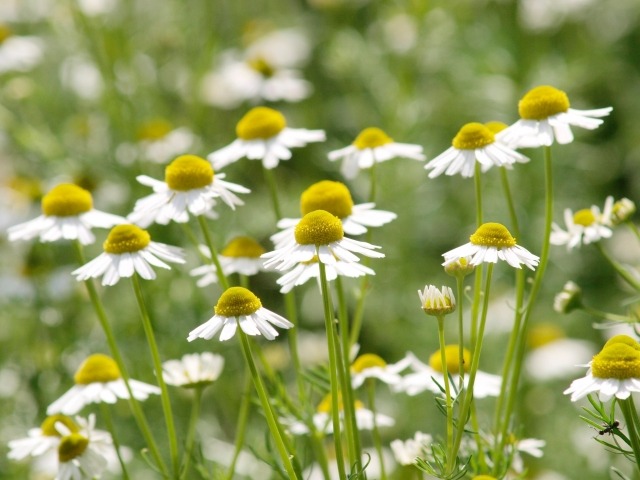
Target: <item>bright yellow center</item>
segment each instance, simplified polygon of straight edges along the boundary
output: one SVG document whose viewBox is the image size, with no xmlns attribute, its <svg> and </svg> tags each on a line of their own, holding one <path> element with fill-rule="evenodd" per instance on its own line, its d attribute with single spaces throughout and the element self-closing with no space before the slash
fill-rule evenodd
<svg viewBox="0 0 640 480">
<path fill-rule="evenodd" d="M 496 477 L 493 477 L 489 475 L 477 475 L 472 478 L 472 480 L 497 480 Z"/>
<path fill-rule="evenodd" d="M 77 433 L 79 430 L 79 426 L 70 418 L 64 415 L 60 414 L 56 414 L 48 417 L 44 420 L 40 427 L 41 431 L 44 436 L 62 436 L 55 427 L 55 423 L 61 423 L 67 427 L 72 433 Z"/>
<path fill-rule="evenodd" d="M 303 192 L 300 199 L 300 208 L 303 216 L 316 210 L 324 210 L 336 216 L 341 219 L 348 217 L 352 213 L 353 201 L 348 188 L 343 183 L 334 181 L 325 180 L 316 183 L 312 185 Z"/>
<path fill-rule="evenodd" d="M 589 226 L 596 222 L 596 217 L 590 209 L 583 209 L 578 211 L 574 214 L 573 219 L 574 224 L 584 226 Z"/>
<path fill-rule="evenodd" d="M 505 248 L 516 246 L 516 241 L 514 237 L 512 237 L 508 229 L 501 224 L 491 222 L 481 225 L 474 234 L 470 236 L 470 242 L 475 245 L 490 247 Z"/>
<path fill-rule="evenodd" d="M 492 121 L 484 123 L 486 124 L 483 125 L 488 128 L 493 134 L 496 134 L 500 132 L 508 127 L 508 125 L 502 122 L 498 121 Z"/>
<path fill-rule="evenodd" d="M 384 131 L 376 127 L 368 127 L 361 131 L 352 144 L 360 150 L 376 148 L 393 142 L 393 139 L 388 136 Z"/>
<path fill-rule="evenodd" d="M 453 147 L 459 150 L 473 150 L 485 147 L 486 146 L 495 142 L 495 138 L 494 134 L 491 130 L 481 123 L 474 122 L 464 125 L 458 132 L 451 143 Z"/>
<path fill-rule="evenodd" d="M 241 257 L 248 258 L 259 258 L 266 251 L 257 241 L 250 237 L 244 236 L 238 236 L 231 240 L 224 248 L 221 252 L 222 256 L 237 258 Z"/>
<path fill-rule="evenodd" d="M 92 197 L 88 191 L 74 184 L 60 184 L 54 188 L 42 198 L 41 204 L 44 215 L 49 216 L 63 217 L 76 216 L 89 211 L 93 208 Z"/>
<path fill-rule="evenodd" d="M 351 366 L 351 371 L 355 373 L 359 373 L 367 369 L 375 367 L 384 368 L 387 364 L 382 358 L 377 355 L 373 354 L 363 354 L 356 359 Z"/>
<path fill-rule="evenodd" d="M 614 344 L 619 343 L 627 345 L 636 350 L 640 350 L 640 344 L 633 338 L 627 335 L 620 334 L 622 335 L 617 335 L 611 338 L 607 341 L 603 347 L 603 349 L 609 346 Z"/>
<path fill-rule="evenodd" d="M 62 438 L 58 447 L 58 457 L 60 462 L 62 463 L 70 461 L 80 456 L 86 449 L 89 443 L 87 438 L 77 433 L 71 433 L 71 434 Z"/>
<path fill-rule="evenodd" d="M 527 92 L 519 102 L 518 106 L 519 114 L 522 119 L 535 120 L 544 120 L 551 116 L 567 111 L 570 105 L 569 100 L 565 92 L 550 86 L 538 86 Z"/>
<path fill-rule="evenodd" d="M 327 394 L 319 404 L 318 403 L 317 412 L 322 413 L 331 413 L 332 409 L 332 394 Z M 341 412 L 344 408 L 344 405 L 341 393 L 338 393 L 338 408 Z M 355 399 L 354 404 L 354 408 L 357 409 L 363 408 L 364 406 L 361 401 Z"/>
<path fill-rule="evenodd" d="M 594 377 L 608 379 L 617 379 L 622 380 L 632 378 L 640 378 L 640 350 L 625 343 L 613 343 L 603 348 L 598 354 L 594 356 L 591 365 L 592 373 Z"/>
<path fill-rule="evenodd" d="M 530 330 L 527 339 L 528 344 L 530 348 L 538 348 L 565 337 L 563 330 L 556 325 L 551 323 L 540 323 L 542 324 L 534 325 Z"/>
<path fill-rule="evenodd" d="M 272 138 L 283 130 L 286 126 L 286 120 L 282 113 L 273 109 L 266 107 L 255 107 L 243 116 L 236 126 L 236 133 L 239 138 L 244 140 L 267 139 Z"/>
<path fill-rule="evenodd" d="M 445 346 L 445 356 L 447 372 L 453 374 L 458 374 L 460 371 L 460 363 L 459 346 L 454 344 Z M 429 359 L 429 365 L 438 372 L 443 373 L 444 371 L 441 356 L 441 350 L 438 350 L 432 354 Z M 469 350 L 463 348 L 463 371 L 468 372 L 470 368 L 471 358 L 471 354 Z"/>
<path fill-rule="evenodd" d="M 212 184 L 214 177 L 214 171 L 209 161 L 195 155 L 180 155 L 165 168 L 165 181 L 170 189 L 178 191 L 187 191 L 202 188 Z"/>
<path fill-rule="evenodd" d="M 87 385 L 93 383 L 105 383 L 117 380 L 121 377 L 120 371 L 115 361 L 109 356 L 102 354 L 93 354 L 86 359 L 80 366 L 74 375 L 74 380 L 76 384 L 83 385 Z"/>
<path fill-rule="evenodd" d="M 12 36 L 12 32 L 10 28 L 9 28 L 5 25 L 0 24 L 0 44 L 1 44 L 10 37 Z"/>
<path fill-rule="evenodd" d="M 476 266 L 470 264 L 466 257 L 462 257 L 457 260 L 449 264 L 444 267 L 445 272 L 450 275 L 456 277 L 463 278 L 473 272 Z"/>
<path fill-rule="evenodd" d="M 226 317 L 234 317 L 250 315 L 256 312 L 262 305 L 259 299 L 252 292 L 245 288 L 241 287 L 230 287 L 221 295 L 214 309 L 215 314 Z"/>
<path fill-rule="evenodd" d="M 164 119 L 159 118 L 157 119 L 153 119 L 143 124 L 138 128 L 137 135 L 138 140 L 146 141 L 155 141 L 164 138 L 173 128 L 170 122 Z"/>
<path fill-rule="evenodd" d="M 115 254 L 132 253 L 144 249 L 150 242 L 150 236 L 147 231 L 135 225 L 129 224 L 124 224 L 113 227 L 103 245 L 104 252 Z"/>
<path fill-rule="evenodd" d="M 295 228 L 295 238 L 297 243 L 301 245 L 326 245 L 341 240 L 344 235 L 341 219 L 332 214 L 323 210 L 317 210 L 307 214 L 303 217 Z"/>
<path fill-rule="evenodd" d="M 250 60 L 246 63 L 254 70 L 258 72 L 265 77 L 272 77 L 275 72 L 274 68 L 262 58 L 258 57 Z"/>
</svg>

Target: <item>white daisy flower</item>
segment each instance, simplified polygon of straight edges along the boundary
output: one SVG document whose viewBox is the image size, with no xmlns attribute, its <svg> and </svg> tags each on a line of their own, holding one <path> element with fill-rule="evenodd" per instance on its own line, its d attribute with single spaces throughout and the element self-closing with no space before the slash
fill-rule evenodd
<svg viewBox="0 0 640 480">
<path fill-rule="evenodd" d="M 480 165 L 481 169 L 484 173 L 493 166 L 511 168 L 514 163 L 528 163 L 529 158 L 499 142 L 493 129 L 489 126 L 474 122 L 466 124 L 461 128 L 453 139 L 451 147 L 425 165 L 425 170 L 432 170 L 429 174 L 429 178 L 434 178 L 442 174 L 453 175 L 460 173 L 463 177 L 470 177 L 474 176 L 476 160 Z"/>
<path fill-rule="evenodd" d="M 393 440 L 390 444 L 391 449 L 397 463 L 406 466 L 415 464 L 417 458 L 421 458 L 430 457 L 430 448 L 433 443 L 433 438 L 430 434 L 426 434 L 419 431 L 414 434 L 414 437 L 403 441 L 399 439 Z"/>
<path fill-rule="evenodd" d="M 86 434 L 71 431 L 64 424 L 57 422 L 56 426 L 62 435 L 57 449 L 59 465 L 56 480 L 77 480 L 85 478 L 99 478 L 109 465 L 105 449 L 112 449 L 111 438 L 100 434 L 95 435 L 92 427 L 96 417 L 91 416 L 89 420 L 92 424 Z"/>
<path fill-rule="evenodd" d="M 185 127 L 174 128 L 167 120 L 160 118 L 156 118 L 144 123 L 138 128 L 137 135 L 138 141 L 136 147 L 141 158 L 155 163 L 162 164 L 166 163 L 187 151 L 192 151 L 198 142 L 195 134 L 189 129 Z"/>
<path fill-rule="evenodd" d="M 446 266 L 464 257 L 471 257 L 469 264 L 475 266 L 484 263 L 496 263 L 499 259 L 505 261 L 514 268 L 520 268 L 523 264 L 533 271 L 539 262 L 539 257 L 534 255 L 524 248 L 516 244 L 516 240 L 502 224 L 496 223 L 485 223 L 479 227 L 474 234 L 470 236 L 470 242 L 443 254 L 445 261 L 442 265 Z"/>
<path fill-rule="evenodd" d="M 456 307 L 456 300 L 452 290 L 450 287 L 443 286 L 440 290 L 436 287 L 432 285 L 425 286 L 423 291 L 418 290 L 418 294 L 421 302 L 421 307 L 427 315 L 442 316 L 450 313 L 454 311 Z"/>
<path fill-rule="evenodd" d="M 153 188 L 154 193 L 137 201 L 133 212 L 128 217 L 129 221 L 145 228 L 154 222 L 165 225 L 173 220 L 179 223 L 186 223 L 189 219 L 189 213 L 195 216 L 204 215 L 215 218 L 216 216 L 212 209 L 218 198 L 234 210 L 237 205 L 244 205 L 243 201 L 232 192 L 249 193 L 249 189 L 236 184 L 224 181 L 225 174 L 215 174 L 209 162 L 195 155 L 181 155 L 171 162 L 165 169 L 165 182 L 156 180 L 145 175 L 138 176 L 137 180 L 142 184 Z"/>
<path fill-rule="evenodd" d="M 374 250 L 380 247 L 364 242 L 358 241 L 344 237 L 344 231 L 340 219 L 334 215 L 324 210 L 317 210 L 306 214 L 298 223 L 286 242 L 283 238 L 280 245 L 274 251 L 263 254 L 262 258 L 266 259 L 264 266 L 282 271 L 304 262 L 311 262 L 317 255 L 318 261 L 326 265 L 335 265 L 340 261 L 348 263 L 359 262 L 359 258 L 352 252 L 375 258 L 381 258 L 385 255 Z"/>
<path fill-rule="evenodd" d="M 627 398 L 634 392 L 640 392 L 640 344 L 632 338 L 625 335 L 619 335 L 609 340 L 600 352 L 596 354 L 588 365 L 589 369 L 584 377 L 573 381 L 570 386 L 562 393 L 571 395 L 571 401 L 576 401 L 592 393 L 597 393 L 601 401 L 605 402 L 614 397 L 623 400 Z"/>
<path fill-rule="evenodd" d="M 353 389 L 361 387 L 367 379 L 377 379 L 389 385 L 398 385 L 402 380 L 400 373 L 410 365 L 411 360 L 408 356 L 393 364 L 387 364 L 380 356 L 373 354 L 362 354 L 355 359 L 351 366 L 351 377 Z"/>
<path fill-rule="evenodd" d="M 266 251 L 257 241 L 250 237 L 244 236 L 238 236 L 229 241 L 219 254 L 218 259 L 225 277 L 235 273 L 246 276 L 251 276 L 265 270 L 261 256 Z M 195 268 L 190 271 L 191 276 L 200 276 L 197 282 L 197 286 L 202 287 L 218 282 L 217 269 L 215 265 L 206 264 Z M 199 248 L 202 254 L 209 258 L 211 254 L 207 246 L 201 245 Z"/>
<path fill-rule="evenodd" d="M 301 262 L 278 278 L 276 282 L 281 286 L 280 293 L 287 293 L 297 286 L 302 285 L 312 278 L 316 278 L 319 283 L 321 279 L 318 257 L 314 256 L 311 260 L 305 262 Z M 342 276 L 350 278 L 355 278 L 367 275 L 375 275 L 375 272 L 370 268 L 359 263 L 338 260 L 333 264 L 324 266 L 326 277 L 329 282 L 334 281 L 338 276 Z"/>
<path fill-rule="evenodd" d="M 431 355 L 428 365 L 422 362 L 412 353 L 407 353 L 413 372 L 404 376 L 401 382 L 392 388 L 396 391 L 403 392 L 409 395 L 414 396 L 426 390 L 443 396 L 444 382 L 443 370 L 440 349 Z M 478 370 L 476 374 L 473 394 L 475 398 L 482 398 L 499 395 L 502 380 L 500 376 L 491 374 Z M 454 380 L 454 385 L 459 384 L 459 374 L 460 370 L 458 345 L 446 345 L 445 350 L 445 357 L 447 364 L 447 371 Z M 471 361 L 471 353 L 464 348 L 463 353 L 463 368 L 465 372 L 469 372 Z M 465 386 L 468 386 L 469 375 L 464 375 Z M 452 388 L 451 394 L 454 398 L 456 393 Z"/>
<path fill-rule="evenodd" d="M 261 160 L 265 169 L 273 169 L 278 165 L 280 160 L 289 160 L 292 156 L 290 148 L 297 147 L 302 147 L 311 142 L 320 142 L 325 140 L 325 132 L 321 130 L 295 129 L 287 127 L 285 118 L 279 111 L 266 107 L 254 107 L 236 125 L 237 139 L 229 145 L 211 153 L 206 157 L 212 162 L 214 169 L 218 170 L 244 157 L 253 160 Z"/>
<path fill-rule="evenodd" d="M 251 336 L 262 335 L 270 341 L 280 334 L 273 326 L 286 329 L 292 328 L 294 325 L 283 317 L 263 307 L 259 299 L 250 291 L 242 287 L 229 287 L 220 297 L 214 309 L 215 315 L 206 322 L 190 332 L 187 341 L 192 341 L 197 338 L 210 339 L 221 331 L 219 341 L 226 341 L 235 335 L 238 324 L 243 332 Z"/>
<path fill-rule="evenodd" d="M 520 119 L 498 135 L 500 140 L 514 148 L 548 146 L 552 145 L 554 140 L 561 144 L 571 143 L 574 138 L 570 126 L 576 126 L 591 130 L 595 129 L 603 123 L 602 117 L 608 116 L 612 109 L 611 107 L 589 110 L 578 110 L 570 108 L 569 99 L 565 92 L 550 86 L 538 86 L 527 92 L 519 102 L 518 107 Z"/>
<path fill-rule="evenodd" d="M 88 404 L 101 402 L 113 404 L 119 399 L 126 399 L 130 398 L 128 389 L 116 363 L 111 357 L 103 354 L 92 354 L 80 366 L 74 376 L 75 385 L 47 408 L 47 414 L 51 415 L 59 413 L 70 415 L 77 413 Z M 129 378 L 128 382 L 132 395 L 138 400 L 146 400 L 150 394 L 160 394 L 159 387 L 135 380 Z"/>
<path fill-rule="evenodd" d="M 38 457 L 57 450 L 61 436 L 60 432 L 55 428 L 55 424 L 59 422 L 65 424 L 70 432 L 80 432 L 80 426 L 69 417 L 65 415 L 57 414 L 46 417 L 39 428 L 33 428 L 28 431 L 28 437 L 9 441 L 8 445 L 9 449 L 8 458 L 12 460 L 21 460 L 28 457 Z"/>
<path fill-rule="evenodd" d="M 78 186 L 71 184 L 60 184 L 55 187 L 44 196 L 41 203 L 42 215 L 30 221 L 10 227 L 8 231 L 8 237 L 10 241 L 21 240 L 29 240 L 36 237 L 42 242 L 53 242 L 61 239 L 70 240 L 78 240 L 83 246 L 95 242 L 95 237 L 91 231 L 92 228 L 109 228 L 127 221 L 122 217 L 102 212 L 93 208 L 93 200 L 90 192 Z"/>
<path fill-rule="evenodd" d="M 614 201 L 613 196 L 608 196 L 605 202 L 604 209 L 602 213 L 598 207 L 594 205 L 589 209 L 582 209 L 573 214 L 570 209 L 565 209 L 564 216 L 566 231 L 553 222 L 552 226 L 553 230 L 550 237 L 550 242 L 555 245 L 567 245 L 568 250 L 599 241 L 603 238 L 610 238 L 612 235 L 612 216 Z"/>
<path fill-rule="evenodd" d="M 340 182 L 325 180 L 313 184 L 302 193 L 300 199 L 300 209 L 303 216 L 315 210 L 324 210 L 338 217 L 342 222 L 344 234 L 359 235 L 367 232 L 369 227 L 379 227 L 395 219 L 397 215 L 392 212 L 374 209 L 375 203 L 367 203 L 355 205 L 348 187 Z M 270 237 L 276 248 L 289 238 L 301 219 L 285 218 L 278 221 L 277 227 L 284 229 Z"/>
<path fill-rule="evenodd" d="M 170 360 L 163 363 L 163 377 L 165 382 L 170 385 L 188 388 L 203 387 L 216 381 L 219 377 L 222 371 L 224 364 L 224 357 L 208 352 L 189 354 L 184 355 L 180 360 Z"/>
<path fill-rule="evenodd" d="M 329 152 L 328 157 L 330 161 L 342 160 L 341 173 L 348 179 L 354 179 L 360 170 L 371 168 L 376 164 L 396 158 L 407 158 L 421 161 L 425 160 L 422 145 L 397 143 L 382 130 L 376 127 L 368 127 L 361 131 L 352 144 L 343 148 Z"/>
<path fill-rule="evenodd" d="M 6 25 L 0 25 L 0 74 L 12 71 L 25 72 L 30 70 L 40 63 L 44 55 L 44 46 L 42 40 L 33 36 L 16 36 Z"/>
<path fill-rule="evenodd" d="M 128 278 L 137 272 L 143 279 L 150 280 L 155 279 L 156 275 L 151 266 L 171 269 L 163 260 L 175 263 L 185 263 L 183 249 L 152 241 L 148 232 L 135 225 L 125 224 L 116 226 L 112 229 L 103 245 L 104 252 L 94 259 L 72 272 L 76 276 L 78 281 L 82 281 L 102 276 L 102 285 L 109 286 L 115 285 L 122 278 Z"/>
</svg>

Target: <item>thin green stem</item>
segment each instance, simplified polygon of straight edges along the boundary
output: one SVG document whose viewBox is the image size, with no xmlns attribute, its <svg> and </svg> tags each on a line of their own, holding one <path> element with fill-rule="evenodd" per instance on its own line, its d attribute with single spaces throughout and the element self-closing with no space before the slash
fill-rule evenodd
<svg viewBox="0 0 640 480">
<path fill-rule="evenodd" d="M 377 191 L 377 185 L 376 168 L 377 162 L 374 153 L 373 157 L 373 161 L 372 165 L 370 169 L 370 185 L 369 202 L 375 203 L 375 199 Z"/>
<path fill-rule="evenodd" d="M 453 425 L 453 407 L 450 384 L 449 374 L 447 366 L 446 351 L 446 346 L 444 330 L 444 315 L 437 315 L 438 331 L 438 337 L 440 349 L 440 358 L 442 366 L 442 371 L 444 379 L 445 389 L 446 415 L 446 440 L 447 462 L 447 472 L 451 473 L 455 462 L 452 455 L 453 447 L 453 436 L 454 432 Z M 464 369 L 460 363 L 460 370 Z"/>
<path fill-rule="evenodd" d="M 206 221 L 203 215 L 199 215 L 197 218 L 207 246 L 210 252 L 212 262 L 216 269 L 216 274 L 220 284 L 224 291 L 229 288 L 229 283 L 227 278 L 223 270 L 218 257 L 217 251 L 212 240 Z"/>
<path fill-rule="evenodd" d="M 638 240 L 640 240 L 640 230 L 637 225 L 635 225 L 632 221 L 628 220 L 625 222 L 628 227 L 635 235 Z"/>
<path fill-rule="evenodd" d="M 380 467 L 380 480 L 386 480 L 387 476 L 384 461 L 381 435 L 376 420 L 377 412 L 375 398 L 375 380 L 371 378 L 367 380 L 367 388 L 369 408 L 373 414 L 373 425 L 372 434 L 375 448 L 378 455 Z"/>
<path fill-rule="evenodd" d="M 275 215 L 277 220 L 283 219 L 280 204 L 278 196 L 278 190 L 275 179 L 272 169 L 268 169 L 263 167 L 264 176 L 268 187 Z"/>
<path fill-rule="evenodd" d="M 640 291 L 640 282 L 628 271 L 618 262 L 611 256 L 606 251 L 603 247 L 601 242 L 595 242 L 594 244 L 603 257 L 607 260 L 620 276 L 632 287 L 637 291 Z"/>
<path fill-rule="evenodd" d="M 204 387 L 202 386 L 196 386 L 194 389 L 192 401 L 192 406 L 183 456 L 181 474 L 181 479 L 189 479 L 189 471 L 191 458 L 193 454 L 193 449 L 195 442 L 195 438 L 197 422 L 200 414 L 201 400 Z"/>
<path fill-rule="evenodd" d="M 637 473 L 640 473 L 640 440 L 639 431 L 640 425 L 637 424 L 633 411 L 636 410 L 631 396 L 628 398 L 623 400 L 619 400 L 619 405 L 625 419 L 628 432 L 628 437 L 631 443 L 631 446 L 633 451 L 636 464 Z"/>
<path fill-rule="evenodd" d="M 107 403 L 101 402 L 102 417 L 111 436 L 115 452 L 122 471 L 122 478 L 125 480 L 129 480 L 129 476 L 126 464 L 123 459 L 121 454 L 120 447 L 120 443 L 114 427 L 110 407 Z"/>
<path fill-rule="evenodd" d="M 475 165 L 474 174 L 475 200 L 476 198 L 476 222 L 477 228 L 481 226 L 483 222 L 483 212 L 482 197 L 481 170 L 480 163 L 476 161 Z"/>
<path fill-rule="evenodd" d="M 594 316 L 607 320 L 614 322 L 631 323 L 634 321 L 628 316 L 614 314 L 612 313 L 601 311 L 586 305 L 582 305 L 581 308 L 583 310 L 587 313 Z"/>
<path fill-rule="evenodd" d="M 464 378 L 465 374 L 464 365 L 464 324 L 463 309 L 464 287 L 464 278 L 461 276 L 456 276 L 456 290 L 458 321 L 458 338 L 459 356 L 458 360 L 460 368 L 459 369 L 459 382 L 458 391 L 461 392 L 464 386 Z"/>
<path fill-rule="evenodd" d="M 230 463 L 229 469 L 226 476 L 227 480 L 232 480 L 234 476 L 237 461 L 244 445 L 248 421 L 251 405 L 251 393 L 252 379 L 251 372 L 247 371 L 245 375 L 245 379 L 238 416 L 237 424 L 235 432 L 236 437 L 234 453 Z"/>
</svg>

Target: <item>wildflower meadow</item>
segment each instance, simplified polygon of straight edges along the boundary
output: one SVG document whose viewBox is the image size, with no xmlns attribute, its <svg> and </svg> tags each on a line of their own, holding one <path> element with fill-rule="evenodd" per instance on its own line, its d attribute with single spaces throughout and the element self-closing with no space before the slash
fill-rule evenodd
<svg viewBox="0 0 640 480">
<path fill-rule="evenodd" d="M 640 479 L 640 222 L 638 218 L 640 147 L 636 125 L 640 104 L 640 4 L 634 0 L 481 0 L 475 1 L 275 0 L 259 2 L 196 0 L 0 0 L 0 8 L 0 410 L 0 479 L 121 479 L 472 480 Z"/>
</svg>

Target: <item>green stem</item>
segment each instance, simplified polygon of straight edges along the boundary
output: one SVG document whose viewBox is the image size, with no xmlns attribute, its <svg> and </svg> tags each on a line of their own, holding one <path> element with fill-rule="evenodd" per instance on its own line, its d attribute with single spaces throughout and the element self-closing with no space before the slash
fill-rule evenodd
<svg viewBox="0 0 640 480">
<path fill-rule="evenodd" d="M 367 387 L 369 407 L 373 414 L 373 427 L 372 434 L 375 448 L 379 458 L 380 468 L 380 480 L 386 480 L 387 478 L 383 455 L 382 442 L 380 433 L 377 425 L 376 418 L 377 411 L 375 401 L 375 380 L 371 378 L 367 380 Z"/>
<path fill-rule="evenodd" d="M 203 215 L 197 216 L 198 222 L 201 228 L 205 241 L 205 243 L 209 249 L 211 257 L 211 260 L 216 269 L 216 274 L 220 284 L 224 291 L 229 288 L 229 283 L 227 278 L 225 274 L 219 261 L 218 255 L 207 226 L 206 221 Z"/>
<path fill-rule="evenodd" d="M 602 246 L 600 242 L 595 242 L 594 245 L 602 255 L 612 266 L 621 277 L 632 287 L 637 291 L 640 291 L 640 282 L 618 262 L 609 255 Z"/>
<path fill-rule="evenodd" d="M 476 202 L 476 223 L 477 227 L 481 226 L 483 222 L 482 194 L 481 177 L 482 173 L 481 170 L 480 163 L 476 161 L 475 165 L 474 176 L 474 182 Z"/>
<path fill-rule="evenodd" d="M 194 389 L 189 423 L 183 456 L 181 479 L 185 479 L 189 478 L 189 468 L 195 442 L 195 438 L 197 422 L 200 414 L 201 400 L 204 387 L 202 386 L 196 386 Z"/>
<path fill-rule="evenodd" d="M 118 460 L 122 470 L 122 479 L 127 480 L 130 478 L 127 470 L 126 465 L 122 457 L 120 449 L 120 443 L 117 436 L 112 419 L 110 408 L 111 407 L 107 404 L 101 401 L 100 406 L 101 404 L 102 415 L 108 430 L 111 435 L 113 444 Z"/>
<path fill-rule="evenodd" d="M 235 473 L 236 464 L 245 441 L 246 432 L 251 404 L 251 398 L 250 393 L 252 381 L 251 372 L 248 371 L 245 376 L 245 380 L 241 398 L 241 402 L 238 417 L 236 431 L 236 437 L 234 453 L 226 476 L 227 480 L 232 480 Z"/>
<path fill-rule="evenodd" d="M 628 220 L 625 222 L 629 229 L 634 233 L 638 240 L 640 240 L 640 231 L 638 228 L 632 221 Z"/>
<path fill-rule="evenodd" d="M 283 219 L 280 204 L 278 196 L 278 190 L 275 179 L 272 169 L 268 169 L 263 167 L 264 176 L 268 187 L 275 215 L 277 220 Z"/>
<path fill-rule="evenodd" d="M 628 435 L 634 455 L 634 457 L 636 464 L 637 473 L 640 473 L 640 444 L 639 429 L 640 427 L 635 420 L 634 415 L 635 407 L 631 396 L 628 398 L 623 400 L 619 399 L 619 404 L 627 425 Z M 637 412 L 636 417 L 637 419 Z"/>
<path fill-rule="evenodd" d="M 634 322 L 628 316 L 620 315 L 615 314 L 601 311 L 586 305 L 582 305 L 582 310 L 591 315 L 607 320 L 614 322 L 629 323 Z"/>
<path fill-rule="evenodd" d="M 458 363 L 460 367 L 459 370 L 459 384 L 458 391 L 461 392 L 464 386 L 464 378 L 465 374 L 464 363 L 464 323 L 463 310 L 464 284 L 464 279 L 460 276 L 456 276 L 456 294 L 458 303 L 457 307 L 458 313 L 458 340 L 459 354 Z"/>
<path fill-rule="evenodd" d="M 370 186 L 369 201 L 374 203 L 377 191 L 377 187 L 376 168 L 377 162 L 374 153 L 373 158 L 373 163 L 370 169 Z"/>
<path fill-rule="evenodd" d="M 438 335 L 440 350 L 440 358 L 442 366 L 442 371 L 444 379 L 445 389 L 446 413 L 446 430 L 447 472 L 451 473 L 455 462 L 452 455 L 453 447 L 453 407 L 451 394 L 449 374 L 447 366 L 446 351 L 446 345 L 444 331 L 444 315 L 437 315 L 438 331 Z M 460 368 L 462 371 L 462 364 L 460 364 Z"/>
<path fill-rule="evenodd" d="M 175 478 L 179 478 L 178 445 L 171 404 L 168 389 L 163 377 L 162 365 L 158 348 L 149 314 L 146 307 L 137 274 L 135 274 L 131 277 L 133 287 L 138 304 L 146 337 L 150 350 L 158 383 L 161 390 L 161 400 L 167 431 L 170 451 L 171 463 L 173 467 Z"/>
</svg>

